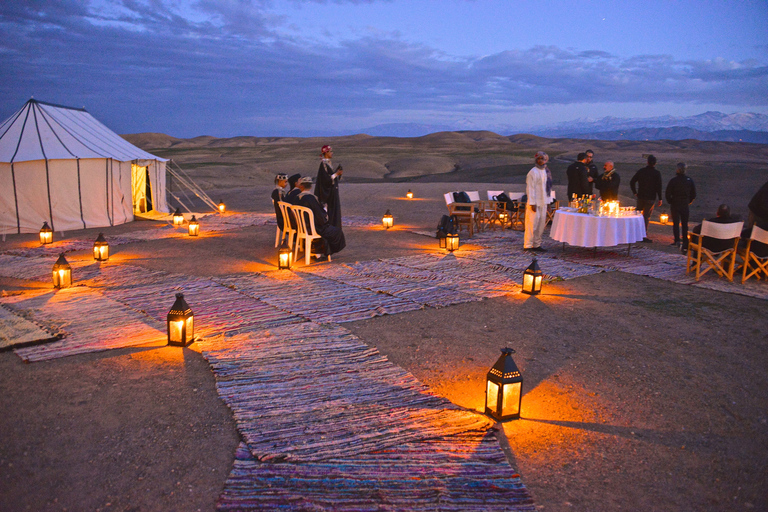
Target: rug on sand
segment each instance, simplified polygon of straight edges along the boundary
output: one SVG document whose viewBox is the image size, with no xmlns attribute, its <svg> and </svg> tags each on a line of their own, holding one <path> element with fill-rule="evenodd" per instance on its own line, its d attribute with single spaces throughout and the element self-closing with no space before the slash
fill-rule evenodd
<svg viewBox="0 0 768 512">
<path fill-rule="evenodd" d="M 420 440 L 353 456 L 308 463 L 267 463 L 256 461 L 243 443 L 236 452 L 234 465 L 217 504 L 218 511 L 283 510 L 293 511 L 326 510 L 357 512 L 362 510 L 455 511 L 523 512 L 536 510 L 533 500 L 518 475 L 508 464 L 496 438 L 490 433 L 469 432 L 446 437 Z"/>
<path fill-rule="evenodd" d="M 0 303 L 0 351 L 53 341 L 60 337 L 16 313 L 6 306 Z"/>
</svg>

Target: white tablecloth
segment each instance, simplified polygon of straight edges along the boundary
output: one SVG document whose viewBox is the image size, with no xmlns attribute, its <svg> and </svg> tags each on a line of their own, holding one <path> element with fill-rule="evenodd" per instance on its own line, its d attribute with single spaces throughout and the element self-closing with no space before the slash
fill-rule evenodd
<svg viewBox="0 0 768 512">
<path fill-rule="evenodd" d="M 557 210 L 553 220 L 550 235 L 554 240 L 567 243 L 574 246 L 587 247 L 608 247 L 641 241 L 646 235 L 644 220 L 642 214 L 619 217 L 601 217 L 585 214 Z"/>
</svg>

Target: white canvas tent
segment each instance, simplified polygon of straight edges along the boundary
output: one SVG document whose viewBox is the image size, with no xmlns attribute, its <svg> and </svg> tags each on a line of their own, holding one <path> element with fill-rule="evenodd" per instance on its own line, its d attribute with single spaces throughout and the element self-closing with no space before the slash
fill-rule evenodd
<svg viewBox="0 0 768 512">
<path fill-rule="evenodd" d="M 46 103 L 32 99 L 0 125 L 0 233 L 26 233 L 39 231 L 45 221 L 53 230 L 60 231 L 117 225 L 134 220 L 134 214 L 154 210 L 167 213 L 166 194 L 166 160 L 148 153 L 129 143 L 97 120 L 85 110 Z"/>
</svg>

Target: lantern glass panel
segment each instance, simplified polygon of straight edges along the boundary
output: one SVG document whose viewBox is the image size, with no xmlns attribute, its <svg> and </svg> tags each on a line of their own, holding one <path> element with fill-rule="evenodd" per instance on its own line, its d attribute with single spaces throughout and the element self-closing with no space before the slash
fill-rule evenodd
<svg viewBox="0 0 768 512">
<path fill-rule="evenodd" d="M 183 319 L 181 320 L 175 320 L 169 322 L 169 343 L 183 343 L 184 341 L 183 331 L 185 323 Z"/>
<path fill-rule="evenodd" d="M 446 238 L 447 249 L 450 251 L 453 251 L 459 248 L 459 236 L 456 234 L 449 234 Z"/>
<path fill-rule="evenodd" d="M 534 289 L 534 276 L 531 274 L 524 274 L 524 276 L 523 289 L 527 291 L 533 291 Z"/>
<path fill-rule="evenodd" d="M 63 288 L 71 286 L 71 269 L 57 269 L 53 271 L 53 283 L 55 288 Z"/>
<path fill-rule="evenodd" d="M 198 236 L 199 230 L 199 224 L 195 223 L 193 224 L 189 224 L 189 235 L 192 236 Z"/>
<path fill-rule="evenodd" d="M 186 320 L 186 324 L 185 341 L 194 339 L 194 318 L 193 316 L 189 316 Z"/>
<path fill-rule="evenodd" d="M 491 410 L 493 414 L 498 415 L 498 411 L 497 410 L 498 404 L 499 384 L 495 383 L 497 382 L 487 381 L 486 402 L 486 407 Z"/>
<path fill-rule="evenodd" d="M 501 416 L 506 417 L 519 414 L 519 410 L 521 395 L 522 383 L 517 382 L 514 383 L 503 385 L 502 404 Z"/>
</svg>

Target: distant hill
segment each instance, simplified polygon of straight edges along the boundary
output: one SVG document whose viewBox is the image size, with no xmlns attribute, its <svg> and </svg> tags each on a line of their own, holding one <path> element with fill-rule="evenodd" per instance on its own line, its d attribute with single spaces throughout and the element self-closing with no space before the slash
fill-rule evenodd
<svg viewBox="0 0 768 512">
<path fill-rule="evenodd" d="M 768 144 L 768 131 L 738 130 L 720 130 L 707 132 L 684 126 L 675 126 L 662 128 L 643 128 L 585 133 L 572 132 L 561 135 L 563 137 L 597 140 L 634 140 L 638 141 L 649 140 L 687 140 L 691 139 L 705 141 L 748 142 L 753 143 Z"/>
</svg>

